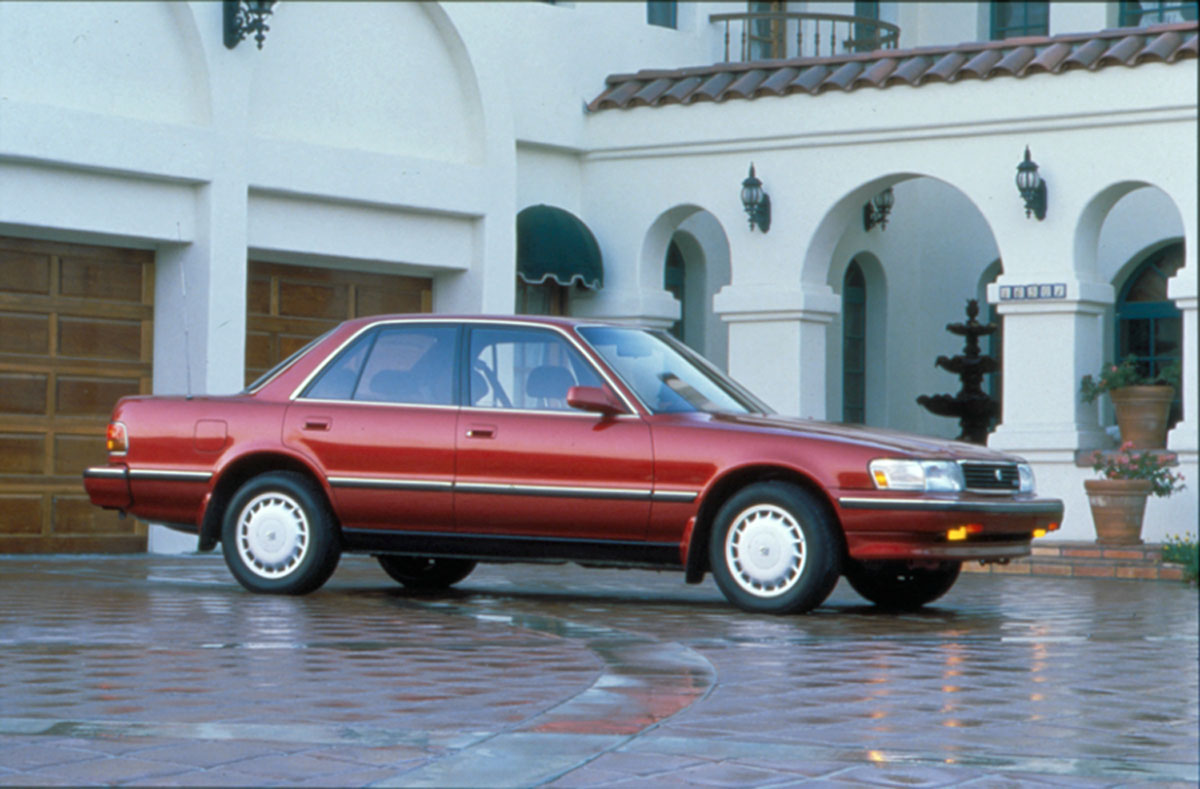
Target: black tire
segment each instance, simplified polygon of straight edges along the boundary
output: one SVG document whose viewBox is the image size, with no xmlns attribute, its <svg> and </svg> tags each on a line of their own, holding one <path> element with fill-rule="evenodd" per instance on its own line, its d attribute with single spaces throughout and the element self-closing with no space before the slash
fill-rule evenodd
<svg viewBox="0 0 1200 789">
<path fill-rule="evenodd" d="M 476 565 L 475 561 L 460 559 L 391 555 L 377 555 L 376 559 L 389 576 L 409 589 L 420 590 L 435 590 L 447 588 L 463 580 L 472 572 Z"/>
<path fill-rule="evenodd" d="M 782 481 L 751 484 L 733 496 L 719 509 L 709 541 L 710 566 L 719 588 L 732 604 L 747 611 L 776 614 L 802 613 L 819 606 L 832 592 L 840 573 L 840 542 L 838 528 L 825 509 L 812 495 L 797 486 Z"/>
<path fill-rule="evenodd" d="M 856 562 L 850 559 L 845 568 L 845 575 L 851 586 L 864 598 L 882 608 L 895 611 L 910 611 L 915 610 L 941 597 L 955 584 L 961 569 L 961 562 L 943 562 L 934 567 L 914 567 L 903 561 Z"/>
<path fill-rule="evenodd" d="M 325 583 L 335 570 L 341 553 L 340 541 L 333 518 L 323 496 L 305 476 L 292 472 L 269 472 L 250 479 L 235 494 L 225 512 L 222 524 L 222 549 L 226 563 L 234 577 L 248 590 L 258 593 L 300 595 L 316 590 Z"/>
</svg>

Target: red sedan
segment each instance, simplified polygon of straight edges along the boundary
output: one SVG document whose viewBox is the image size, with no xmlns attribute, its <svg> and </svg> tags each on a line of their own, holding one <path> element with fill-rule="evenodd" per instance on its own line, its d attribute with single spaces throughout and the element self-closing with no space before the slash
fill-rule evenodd
<svg viewBox="0 0 1200 789">
<path fill-rule="evenodd" d="M 251 592 L 298 594 L 316 590 L 331 576 L 342 552 L 370 552 L 393 578 L 411 588 L 440 588 L 459 582 L 481 561 L 541 561 L 682 570 L 692 584 L 711 572 L 729 601 L 752 612 L 790 613 L 820 606 L 843 574 L 861 595 L 881 606 L 909 610 L 938 598 L 954 584 L 963 561 L 1004 561 L 1029 554 L 1031 539 L 1059 527 L 1062 501 L 1035 498 L 1032 470 L 1018 458 L 972 445 L 881 430 L 779 417 L 720 371 L 663 332 L 569 319 L 376 316 L 349 321 L 317 339 L 237 395 L 204 397 L 150 396 L 124 398 L 116 405 L 108 432 L 108 465 L 86 469 L 84 480 L 92 502 L 198 535 L 201 551 L 220 543 L 232 574 Z"/>
</svg>

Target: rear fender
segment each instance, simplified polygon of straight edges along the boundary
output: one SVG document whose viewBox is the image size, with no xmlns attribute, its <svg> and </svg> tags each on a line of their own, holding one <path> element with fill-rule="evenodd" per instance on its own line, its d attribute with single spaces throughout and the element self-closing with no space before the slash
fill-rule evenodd
<svg viewBox="0 0 1200 789">
<path fill-rule="evenodd" d="M 204 500 L 199 529 L 199 551 L 211 551 L 220 541 L 222 523 L 226 509 L 236 492 L 246 481 L 261 474 L 276 471 L 290 471 L 302 474 L 313 482 L 321 493 L 330 512 L 334 512 L 332 505 L 332 492 L 324 476 L 306 459 L 301 456 L 277 451 L 247 453 L 231 460 L 216 472 L 214 485 Z"/>
</svg>

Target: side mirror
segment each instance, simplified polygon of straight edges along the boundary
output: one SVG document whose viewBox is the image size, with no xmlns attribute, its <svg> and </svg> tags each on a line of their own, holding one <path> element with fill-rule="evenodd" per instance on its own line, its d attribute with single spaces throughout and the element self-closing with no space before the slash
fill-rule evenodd
<svg viewBox="0 0 1200 789">
<path fill-rule="evenodd" d="M 615 396 L 605 387 L 577 386 L 571 386 L 567 394 L 567 404 L 572 408 L 601 414 L 605 416 L 611 416 L 624 412 L 625 408 Z"/>
</svg>

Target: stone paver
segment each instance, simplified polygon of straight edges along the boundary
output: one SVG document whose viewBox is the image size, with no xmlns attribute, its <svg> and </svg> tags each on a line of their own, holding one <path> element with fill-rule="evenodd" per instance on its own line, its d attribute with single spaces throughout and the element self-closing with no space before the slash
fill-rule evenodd
<svg viewBox="0 0 1200 789">
<path fill-rule="evenodd" d="M 368 557 L 347 557 L 326 589 L 302 598 L 250 596 L 232 581 L 218 556 L 179 557 L 2 557 L 0 566 L 0 785 L 625 786 L 1075 786 L 1196 785 L 1198 780 L 1197 593 L 1181 584 L 967 574 L 943 601 L 917 614 L 878 613 L 843 586 L 814 614 L 786 619 L 749 615 L 730 608 L 710 583 L 687 587 L 679 574 L 519 565 L 482 566 L 455 591 L 419 596 L 394 586 Z"/>
</svg>

